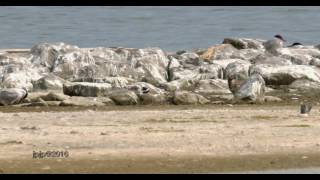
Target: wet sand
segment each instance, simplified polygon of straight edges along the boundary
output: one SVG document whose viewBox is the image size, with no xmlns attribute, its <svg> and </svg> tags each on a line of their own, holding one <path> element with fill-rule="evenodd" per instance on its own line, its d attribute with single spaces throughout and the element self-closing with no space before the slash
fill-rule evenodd
<svg viewBox="0 0 320 180">
<path fill-rule="evenodd" d="M 294 168 L 303 168 L 320 167 L 320 127 L 319 118 L 320 112 L 318 107 L 313 108 L 310 115 L 306 117 L 299 115 L 299 107 L 295 105 L 209 105 L 207 106 L 152 106 L 87 108 L 43 107 L 39 108 L 31 107 L 20 108 L 6 107 L 0 107 L 0 173 L 217 173 L 238 172 Z M 70 156 L 65 158 L 32 159 L 33 151 L 53 151 L 56 150 L 67 150 Z"/>
</svg>

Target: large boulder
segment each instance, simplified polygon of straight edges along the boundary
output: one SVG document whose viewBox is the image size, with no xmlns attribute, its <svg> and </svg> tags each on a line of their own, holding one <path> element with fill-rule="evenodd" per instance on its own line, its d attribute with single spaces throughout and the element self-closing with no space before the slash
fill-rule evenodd
<svg viewBox="0 0 320 180">
<path fill-rule="evenodd" d="M 111 90 L 112 86 L 108 83 L 97 83 L 79 82 L 72 82 L 74 83 L 69 83 L 63 84 L 63 93 L 70 96 L 77 96 L 92 97 L 103 96 L 107 94 Z"/>
<path fill-rule="evenodd" d="M 31 60 L 33 64 L 41 65 L 47 68 L 48 68 L 49 72 L 55 71 L 54 70 L 57 65 L 58 65 L 59 61 L 58 59 L 60 55 L 65 54 L 69 52 L 76 51 L 80 51 L 79 47 L 63 43 L 64 42 L 59 42 L 55 43 L 40 43 L 36 45 L 31 48 L 31 53 L 33 56 Z"/>
<path fill-rule="evenodd" d="M 31 51 L 33 55 L 32 62 L 37 65 L 46 68 L 48 72 L 50 72 L 68 81 L 73 81 L 84 78 L 92 78 L 94 79 L 108 77 L 125 77 L 134 79 L 137 81 L 144 81 L 156 85 L 166 81 L 168 77 L 167 68 L 169 61 L 165 52 L 158 48 L 147 48 L 143 49 L 129 48 L 102 48 L 80 49 L 80 48 L 65 44 L 51 44 L 45 43 L 35 46 Z"/>
<path fill-rule="evenodd" d="M 6 88 L 26 88 L 30 91 L 34 90 L 33 89 L 33 85 L 32 82 L 38 80 L 42 77 L 38 70 L 39 69 L 31 68 L 28 64 L 22 65 L 17 65 L 12 64 L 4 66 L 2 74 L 0 73 L 2 77 L 2 82 L 0 83 L 1 87 Z"/>
<path fill-rule="evenodd" d="M 25 99 L 28 95 L 28 93 L 26 89 L 14 88 L 10 88 L 8 89 L 4 89 L 0 90 L 0 105 L 10 105 L 14 104 L 21 103 L 23 99 Z"/>
<path fill-rule="evenodd" d="M 237 101 L 256 102 L 262 102 L 264 101 L 265 87 L 265 83 L 263 78 L 258 74 L 252 74 L 247 80 L 242 83 L 240 87 L 234 94 L 235 100 Z"/>
<path fill-rule="evenodd" d="M 292 55 L 288 54 L 284 54 L 279 57 L 284 58 L 290 60 L 292 64 L 297 65 L 310 65 L 312 60 L 314 59 L 314 58 L 308 55 L 298 55 L 300 54 L 296 55 L 294 54 Z"/>
<path fill-rule="evenodd" d="M 67 53 L 59 54 L 59 55 L 55 60 L 55 65 L 52 67 L 51 72 L 56 75 L 64 79 L 69 81 L 73 81 L 80 78 L 91 78 L 98 77 L 102 76 L 102 67 L 100 67 L 96 64 L 95 60 L 91 54 L 87 50 L 81 49 L 74 49 L 76 50 L 65 52 Z"/>
<path fill-rule="evenodd" d="M 67 83 L 67 81 L 59 77 L 52 74 L 47 74 L 49 75 L 46 75 L 36 81 L 32 81 L 33 87 L 33 91 L 40 90 L 59 90 L 59 91 L 63 89 L 63 84 Z"/>
<path fill-rule="evenodd" d="M 251 65 L 251 64 L 247 62 L 233 62 L 235 63 L 231 63 L 226 67 L 225 74 L 225 79 L 227 79 L 229 88 L 232 93 L 233 93 L 239 89 L 241 84 L 249 77 L 249 69 Z"/>
<path fill-rule="evenodd" d="M 249 74 L 249 69 L 251 65 L 249 62 L 241 61 L 238 61 L 228 64 L 225 70 L 225 79 L 233 79 L 239 77 L 243 78 L 247 78 Z"/>
<path fill-rule="evenodd" d="M 6 88 L 19 88 L 26 87 L 29 91 L 33 90 L 33 83 L 39 80 L 44 82 L 47 80 L 43 80 L 45 79 L 40 80 L 42 78 L 52 71 L 53 71 L 55 65 L 57 61 L 56 60 L 61 52 L 64 51 L 60 49 L 68 49 L 66 45 L 62 43 L 50 44 L 46 43 L 42 43 L 33 47 L 30 52 L 16 53 L 7 53 L 6 57 L 3 61 L 2 65 L 2 72 L 0 72 L 1 76 L 2 82 L 0 82 L 0 86 Z M 6 61 L 7 58 L 11 61 Z"/>
<path fill-rule="evenodd" d="M 227 79 L 236 74 L 242 73 L 243 74 L 248 74 L 249 67 L 251 66 L 251 63 L 247 61 L 239 59 L 227 59 L 223 60 L 215 61 L 214 64 L 219 64 L 223 69 L 223 79 Z"/>
<path fill-rule="evenodd" d="M 211 79 L 209 80 L 201 80 L 197 82 L 195 90 L 192 92 L 194 92 L 201 95 L 206 98 L 212 102 L 227 102 L 231 100 L 232 100 L 233 96 L 228 86 L 228 82 L 227 80 L 217 79 Z"/>
<path fill-rule="evenodd" d="M 290 84 L 294 81 L 300 79 L 307 79 L 316 82 L 320 82 L 320 70 L 316 67 L 309 66 L 303 65 L 299 65 L 281 66 L 266 64 L 259 64 L 261 65 L 252 66 L 249 71 L 250 74 L 254 74 L 257 73 L 261 75 L 264 79 L 266 83 L 266 85 L 288 85 Z"/>
<path fill-rule="evenodd" d="M 309 65 L 314 58 L 320 58 L 320 52 L 318 49 L 314 48 L 282 48 L 280 52 L 281 54 L 280 56 L 291 60 L 293 64 L 302 65 Z"/>
<path fill-rule="evenodd" d="M 117 105 L 137 105 L 139 102 L 139 98 L 135 93 L 135 92 L 124 89 L 115 89 L 117 90 L 113 90 L 109 93 L 108 97 L 113 100 L 116 104 Z"/>
<path fill-rule="evenodd" d="M 177 91 L 174 93 L 173 102 L 174 104 L 179 105 L 189 105 L 206 104 L 210 102 L 210 101 L 202 96 L 201 95 L 186 91 Z"/>
<path fill-rule="evenodd" d="M 13 52 L 1 54 L 0 59 L 0 86 L 4 88 L 19 88 L 26 87 L 30 92 L 33 88 L 32 82 L 36 81 L 43 77 L 43 75 L 50 73 L 50 68 L 44 66 L 47 63 L 42 63 L 39 61 L 35 60 L 35 56 L 38 56 L 34 54 L 33 55 L 33 51 L 29 52 L 28 50 L 24 52 Z M 44 58 L 43 56 L 44 61 L 48 59 L 48 57 Z"/>
<path fill-rule="evenodd" d="M 147 48 L 143 49 L 127 48 L 95 48 L 90 51 L 90 55 L 94 57 L 98 66 L 102 68 L 101 74 L 105 77 L 106 76 L 117 76 L 128 77 L 134 79 L 138 81 L 142 81 L 150 83 L 154 85 L 158 85 L 160 83 L 166 82 L 168 77 L 167 68 L 169 63 L 169 59 L 164 51 L 158 48 Z"/>
</svg>

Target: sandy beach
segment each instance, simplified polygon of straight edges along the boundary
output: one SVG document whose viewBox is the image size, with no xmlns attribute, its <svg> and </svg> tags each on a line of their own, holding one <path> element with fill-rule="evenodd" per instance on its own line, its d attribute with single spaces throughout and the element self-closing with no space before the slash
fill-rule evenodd
<svg viewBox="0 0 320 180">
<path fill-rule="evenodd" d="M 2 173 L 120 173 L 210 173 L 291 168 L 320 167 L 319 107 L 315 107 L 309 116 L 300 116 L 298 106 L 291 105 L 209 105 L 207 106 L 161 106 L 107 107 L 92 108 L 60 107 L 37 107 L 14 108 L 4 107 L 0 108 L 1 125 L 0 130 L 0 168 Z M 41 151 L 68 151 L 69 157 L 34 159 L 32 153 Z"/>
</svg>

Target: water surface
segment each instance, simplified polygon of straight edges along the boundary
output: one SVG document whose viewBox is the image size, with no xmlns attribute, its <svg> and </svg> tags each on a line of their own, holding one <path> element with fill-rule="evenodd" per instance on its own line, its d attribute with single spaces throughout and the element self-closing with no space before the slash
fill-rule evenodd
<svg viewBox="0 0 320 180">
<path fill-rule="evenodd" d="M 105 6 L 99 7 L 91 6 L 65 7 L 45 6 L 31 7 L 20 6 L 6 7 L 2 6 L 0 9 L 0 21 L 1 25 L 0 30 L 0 48 L 30 48 L 35 44 L 41 42 L 56 42 L 61 41 L 84 47 L 89 47 L 104 46 L 109 47 L 113 46 L 132 47 L 142 48 L 143 47 L 157 46 L 170 51 L 203 47 L 207 47 L 214 44 L 222 42 L 223 38 L 228 37 L 246 37 L 266 39 L 270 38 L 275 34 L 282 34 L 290 43 L 298 41 L 304 44 L 320 44 L 319 30 L 320 28 L 320 7 L 301 7 L 297 6 L 285 7 L 257 7 L 251 6 L 247 7 L 199 6 L 195 7 L 185 6 L 158 6 L 154 7 L 146 6 L 125 7 Z"/>
</svg>

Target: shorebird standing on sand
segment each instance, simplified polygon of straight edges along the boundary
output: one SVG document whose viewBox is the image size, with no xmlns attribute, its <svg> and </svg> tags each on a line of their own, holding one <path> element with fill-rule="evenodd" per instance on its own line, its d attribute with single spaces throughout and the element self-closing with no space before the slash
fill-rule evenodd
<svg viewBox="0 0 320 180">
<path fill-rule="evenodd" d="M 279 54 L 278 50 L 282 48 L 283 48 L 284 41 L 285 42 L 287 41 L 280 35 L 275 35 L 274 38 L 275 39 L 269 40 L 263 43 L 264 48 L 265 46 L 266 51 L 272 54 L 277 55 Z"/>
<path fill-rule="evenodd" d="M 313 106 L 309 103 L 301 103 L 300 106 L 300 113 L 303 114 L 307 114 L 311 111 L 312 107 Z"/>
</svg>

